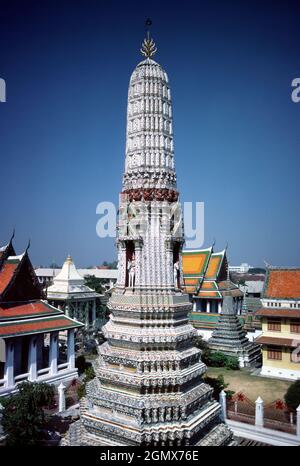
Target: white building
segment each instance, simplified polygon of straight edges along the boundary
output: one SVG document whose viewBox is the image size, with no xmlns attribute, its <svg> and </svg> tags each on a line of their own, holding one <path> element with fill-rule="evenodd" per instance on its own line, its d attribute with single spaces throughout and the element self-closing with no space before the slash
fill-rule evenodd
<svg viewBox="0 0 300 466">
<path fill-rule="evenodd" d="M 248 273 L 249 269 L 253 267 L 248 264 L 249 263 L 243 263 L 239 266 L 229 266 L 229 270 L 232 272 L 241 273 Z"/>
<path fill-rule="evenodd" d="M 68 317 L 72 317 L 85 324 L 85 330 L 91 330 L 95 329 L 96 325 L 97 308 L 101 306 L 100 300 L 103 295 L 97 293 L 89 287 L 85 285 L 84 278 L 80 275 L 75 266 L 71 257 L 68 256 L 61 270 L 53 280 L 53 285 L 49 286 L 46 290 L 47 299 L 49 303 L 63 311 Z"/>
</svg>

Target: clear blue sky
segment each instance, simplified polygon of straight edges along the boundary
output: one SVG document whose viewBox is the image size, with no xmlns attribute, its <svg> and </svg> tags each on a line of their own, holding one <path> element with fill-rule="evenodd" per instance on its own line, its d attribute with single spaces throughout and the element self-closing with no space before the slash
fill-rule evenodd
<svg viewBox="0 0 300 466">
<path fill-rule="evenodd" d="M 101 201 L 118 201 L 124 163 L 127 90 L 130 74 L 140 59 L 139 50 L 144 34 L 144 20 L 150 16 L 153 22 L 153 36 L 159 49 L 156 58 L 166 70 L 170 78 L 174 112 L 175 152 L 179 188 L 182 201 L 205 201 L 205 247 L 216 238 L 216 248 L 223 248 L 228 240 L 231 263 L 246 261 L 253 265 L 262 265 L 264 259 L 275 265 L 300 265 L 299 227 L 300 105 L 291 101 L 291 81 L 300 75 L 300 53 L 299 1 L 208 1 L 162 2 L 79 0 L 8 1 L 0 0 L 0 76 L 7 82 L 7 103 L 0 103 L 1 215 L 0 242 L 6 242 L 14 225 L 16 229 L 15 245 L 20 253 L 31 237 L 30 255 L 34 264 L 48 265 L 53 259 L 60 264 L 69 252 L 79 266 L 87 266 L 115 259 L 114 239 L 99 239 L 96 234 L 96 205 Z"/>
</svg>

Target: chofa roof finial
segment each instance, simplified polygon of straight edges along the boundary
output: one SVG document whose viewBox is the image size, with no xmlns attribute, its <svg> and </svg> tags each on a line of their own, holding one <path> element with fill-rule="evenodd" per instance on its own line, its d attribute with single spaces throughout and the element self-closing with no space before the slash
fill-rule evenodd
<svg viewBox="0 0 300 466">
<path fill-rule="evenodd" d="M 157 49 L 155 44 L 152 38 L 150 38 L 150 28 L 152 24 L 152 22 L 150 18 L 148 18 L 145 23 L 147 36 L 144 40 L 142 44 L 142 48 L 140 50 L 142 54 L 143 55 L 147 58 L 151 57 L 156 53 Z"/>
</svg>

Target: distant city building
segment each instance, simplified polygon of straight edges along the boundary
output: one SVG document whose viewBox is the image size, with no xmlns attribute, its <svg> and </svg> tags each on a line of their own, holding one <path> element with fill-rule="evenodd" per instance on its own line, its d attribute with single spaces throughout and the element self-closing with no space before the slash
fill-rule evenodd
<svg viewBox="0 0 300 466">
<path fill-rule="evenodd" d="M 300 378 L 300 302 L 300 268 L 282 268 L 268 266 L 265 284 L 262 299 L 262 308 L 256 311 L 256 315 L 262 319 L 262 334 L 255 342 L 262 345 L 263 361 L 263 366 L 261 371 L 261 375 L 281 378 L 285 378 L 294 380 Z"/>
<path fill-rule="evenodd" d="M 98 278 L 103 281 L 103 288 L 109 289 L 113 287 L 117 280 L 118 273 L 118 269 L 108 269 L 105 267 L 98 268 L 89 268 L 91 269 L 84 268 L 80 268 L 76 270 L 83 278 L 91 276 Z M 46 287 L 52 284 L 55 277 L 61 272 L 62 268 L 48 268 L 40 267 L 35 269 L 35 272 L 42 287 Z"/>
<path fill-rule="evenodd" d="M 43 292 L 32 267 L 27 250 L 22 254 L 17 256 L 10 239 L 10 243 L 0 249 L 0 396 L 2 396 L 16 392 L 18 388 L 18 383 L 27 380 L 41 382 L 54 383 L 71 380 L 77 376 L 75 365 L 74 331 L 83 325 L 66 316 L 59 310 L 47 303 Z M 67 351 L 65 352 L 60 344 L 61 335 L 67 343 Z"/>
<path fill-rule="evenodd" d="M 68 316 L 76 319 L 85 324 L 85 330 L 92 330 L 96 329 L 96 322 L 97 310 L 101 305 L 101 299 L 103 295 L 97 293 L 89 287 L 85 285 L 84 279 L 78 272 L 71 257 L 68 256 L 61 270 L 53 279 L 53 284 L 45 289 L 48 302 L 61 310 Z"/>
<path fill-rule="evenodd" d="M 243 263 L 239 266 L 234 266 L 230 265 L 229 268 L 229 269 L 231 272 L 242 273 L 247 273 L 251 267 L 250 265 L 246 263 Z"/>
</svg>

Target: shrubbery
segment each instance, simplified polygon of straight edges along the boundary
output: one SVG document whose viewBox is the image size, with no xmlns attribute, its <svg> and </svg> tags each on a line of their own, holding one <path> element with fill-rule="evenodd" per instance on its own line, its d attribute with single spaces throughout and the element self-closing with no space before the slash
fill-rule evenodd
<svg viewBox="0 0 300 466">
<path fill-rule="evenodd" d="M 300 380 L 296 381 L 290 385 L 284 397 L 286 405 L 292 410 L 296 410 L 300 404 Z"/>
<path fill-rule="evenodd" d="M 0 400 L 3 406 L 2 419 L 2 424 L 4 432 L 7 436 L 6 442 L 8 446 L 18 446 L 39 445 L 45 438 L 45 433 L 43 430 L 45 419 L 43 408 L 52 404 L 54 399 L 54 387 L 45 383 L 29 382 L 24 382 L 19 385 L 19 393 Z"/>
<path fill-rule="evenodd" d="M 210 350 L 207 342 L 202 338 L 202 337 L 198 336 L 194 338 L 194 345 L 201 350 L 201 358 L 204 363 L 208 366 L 215 367 L 224 367 L 227 369 L 235 370 L 239 370 L 239 363 L 237 357 L 225 355 L 224 353 L 218 352 L 214 352 Z"/>
</svg>

